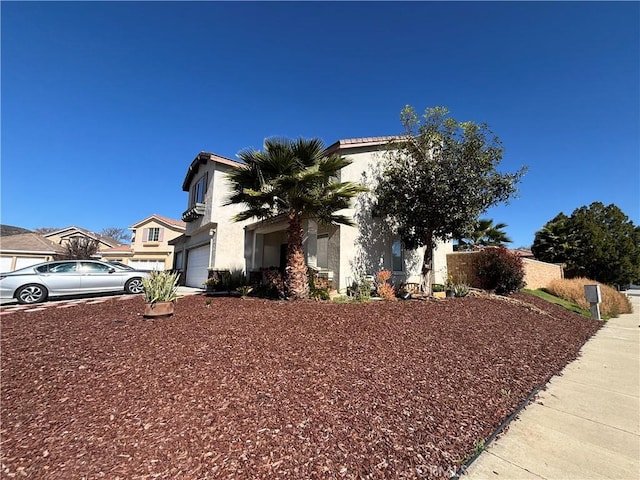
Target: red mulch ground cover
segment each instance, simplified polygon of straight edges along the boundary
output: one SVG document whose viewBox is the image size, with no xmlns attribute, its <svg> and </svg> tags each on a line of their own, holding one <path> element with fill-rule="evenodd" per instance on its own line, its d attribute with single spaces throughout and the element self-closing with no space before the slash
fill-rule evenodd
<svg viewBox="0 0 640 480">
<path fill-rule="evenodd" d="M 576 357 L 582 344 L 601 326 L 596 322 L 523 294 L 532 305 L 492 298 L 462 298 L 437 301 L 376 302 L 355 304 L 305 302 L 291 303 L 256 299 L 214 298 L 208 308 L 206 296 L 180 298 L 173 318 L 144 320 L 142 298 L 108 300 L 104 303 L 9 314 L 1 318 L 1 429 L 2 477 L 73 479 L 342 478 L 447 478 L 473 450 L 476 442 L 489 436 L 535 387 Z"/>
</svg>

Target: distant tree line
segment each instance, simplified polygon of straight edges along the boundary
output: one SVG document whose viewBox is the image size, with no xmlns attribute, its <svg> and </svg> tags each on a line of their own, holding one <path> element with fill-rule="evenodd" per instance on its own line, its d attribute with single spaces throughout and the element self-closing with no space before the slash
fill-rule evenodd
<svg viewBox="0 0 640 480">
<path fill-rule="evenodd" d="M 536 259 L 547 262 L 564 264 L 565 274 L 568 278 L 585 277 L 607 284 L 621 286 L 640 282 L 640 227 L 633 224 L 620 208 L 613 204 L 606 206 L 600 202 L 595 202 L 590 205 L 577 208 L 569 217 L 561 212 L 543 226 L 535 235 L 532 251 Z"/>
</svg>

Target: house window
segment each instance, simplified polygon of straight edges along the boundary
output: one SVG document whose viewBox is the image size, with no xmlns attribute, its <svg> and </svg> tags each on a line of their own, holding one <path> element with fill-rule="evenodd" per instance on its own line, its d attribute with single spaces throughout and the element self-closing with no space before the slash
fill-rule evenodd
<svg viewBox="0 0 640 480">
<path fill-rule="evenodd" d="M 191 205 L 198 203 L 205 203 L 205 196 L 207 189 L 207 182 L 208 176 L 206 173 L 192 186 L 192 198 Z"/>
<path fill-rule="evenodd" d="M 328 234 L 318 235 L 317 240 L 317 267 L 323 269 L 328 269 Z"/>
<path fill-rule="evenodd" d="M 392 271 L 399 272 L 403 271 L 403 255 L 402 246 L 400 240 L 395 240 L 392 244 L 391 250 L 392 262 Z"/>
<path fill-rule="evenodd" d="M 143 236 L 143 241 L 148 242 L 157 242 L 162 241 L 162 236 L 163 238 L 162 231 L 163 229 L 156 227 L 152 227 L 154 228 L 146 228 Z"/>
</svg>

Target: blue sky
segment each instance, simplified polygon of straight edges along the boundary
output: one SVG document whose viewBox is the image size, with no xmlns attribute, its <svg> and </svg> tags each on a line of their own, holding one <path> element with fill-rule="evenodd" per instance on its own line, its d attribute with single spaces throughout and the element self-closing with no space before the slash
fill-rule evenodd
<svg viewBox="0 0 640 480">
<path fill-rule="evenodd" d="M 319 137 L 328 145 L 339 139 L 400 133 L 399 111 L 408 103 L 420 111 L 436 105 L 447 106 L 456 119 L 486 122 L 501 139 L 505 150 L 501 170 L 512 171 L 528 164 L 518 199 L 489 211 L 486 216 L 506 224 L 514 246 L 530 246 L 535 232 L 556 215 L 598 201 L 619 206 L 637 226 L 640 222 L 640 4 L 636 2 L 443 2 L 283 2 L 1 2 L 1 142 L 1 223 L 29 228 L 75 225 L 97 231 L 109 226 L 125 228 L 153 213 L 178 219 L 186 208 L 187 194 L 180 189 L 187 167 L 199 151 L 210 151 L 232 158 L 245 147 L 261 148 L 266 136 Z"/>
</svg>

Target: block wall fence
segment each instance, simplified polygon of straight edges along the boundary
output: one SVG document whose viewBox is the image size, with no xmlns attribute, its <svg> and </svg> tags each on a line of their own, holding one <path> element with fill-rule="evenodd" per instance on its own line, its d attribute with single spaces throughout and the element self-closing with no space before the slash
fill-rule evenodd
<svg viewBox="0 0 640 480">
<path fill-rule="evenodd" d="M 527 258 L 522 258 L 525 274 L 524 280 L 526 284 L 525 288 L 530 289 L 544 288 L 553 280 L 564 278 L 563 269 L 561 265 L 552 264 Z M 454 281 L 464 283 L 476 288 L 480 288 L 480 283 L 475 273 L 476 272 L 475 263 L 478 252 L 455 252 L 447 254 L 447 264 L 448 274 L 452 276 Z"/>
</svg>

